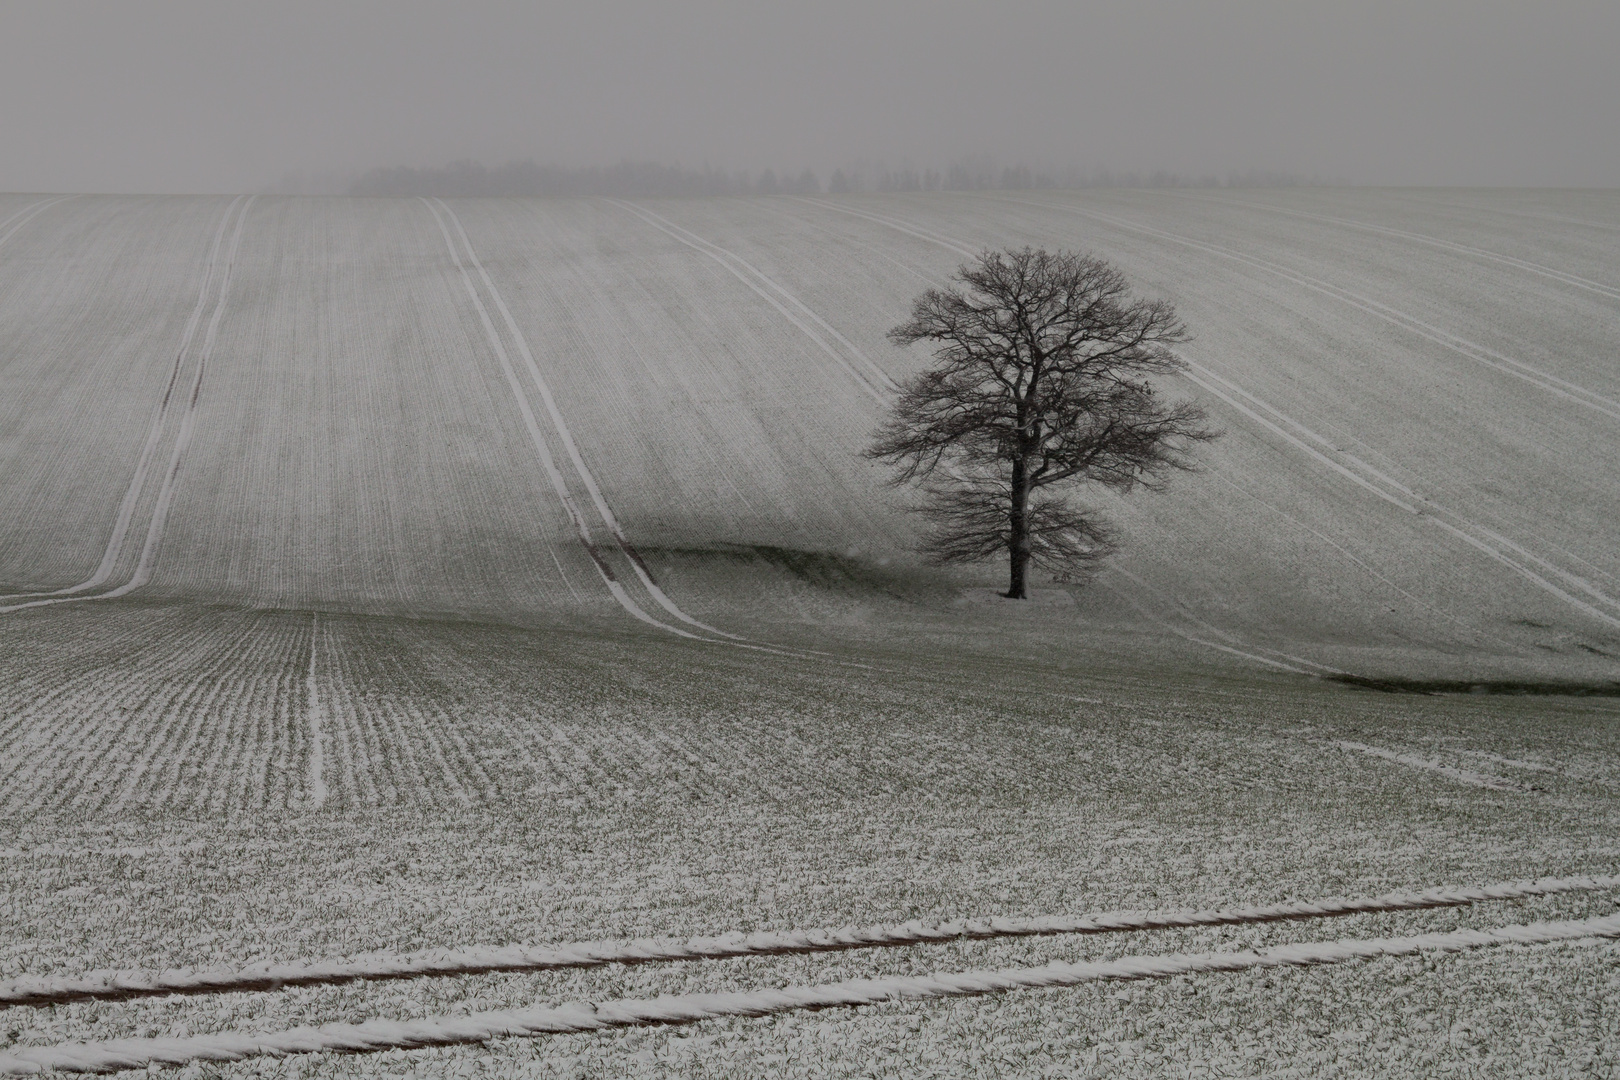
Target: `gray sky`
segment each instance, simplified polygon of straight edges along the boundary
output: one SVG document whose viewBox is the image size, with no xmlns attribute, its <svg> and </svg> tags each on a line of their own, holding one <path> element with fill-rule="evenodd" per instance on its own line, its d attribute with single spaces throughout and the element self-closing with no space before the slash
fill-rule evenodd
<svg viewBox="0 0 1620 1080">
<path fill-rule="evenodd" d="M 1211 173 L 1264 169 L 1371 183 L 1620 186 L 1620 4 L 1612 0 L 1479 0 L 1063 3 L 878 0 L 509 3 L 179 2 L 0 1 L 0 190 L 178 192 L 259 190 L 290 171 L 352 173 L 380 164 L 441 165 L 455 158 L 583 165 L 630 159 L 733 168 L 829 169 L 864 158 L 924 167 L 972 154 L 1093 169 Z"/>
</svg>

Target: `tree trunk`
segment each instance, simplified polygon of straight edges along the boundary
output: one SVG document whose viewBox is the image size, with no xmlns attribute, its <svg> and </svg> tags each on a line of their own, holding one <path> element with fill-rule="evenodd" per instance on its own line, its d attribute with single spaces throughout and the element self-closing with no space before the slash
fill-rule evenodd
<svg viewBox="0 0 1620 1080">
<path fill-rule="evenodd" d="M 1009 528 L 1010 580 L 1008 592 L 1004 595 L 1010 599 L 1027 599 L 1026 579 L 1031 547 L 1027 521 L 1028 487 L 1023 459 L 1016 459 L 1013 463 Z"/>
</svg>

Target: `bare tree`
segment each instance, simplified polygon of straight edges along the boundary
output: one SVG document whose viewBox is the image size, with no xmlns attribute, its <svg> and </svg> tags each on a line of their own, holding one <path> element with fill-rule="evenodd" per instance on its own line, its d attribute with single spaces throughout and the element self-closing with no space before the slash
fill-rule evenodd
<svg viewBox="0 0 1620 1080">
<path fill-rule="evenodd" d="M 904 381 L 891 414 L 865 455 L 897 467 L 893 483 L 920 482 L 928 496 L 921 510 L 935 526 L 924 550 L 940 563 L 974 562 L 1007 553 L 1010 563 L 1009 598 L 1025 599 L 1030 563 L 1051 571 L 1062 581 L 1085 576 L 1116 547 L 1112 530 L 1098 514 L 1068 502 L 1068 492 L 1088 481 L 1120 492 L 1162 486 L 1173 471 L 1192 469 L 1191 444 L 1216 437 L 1197 403 L 1165 401 L 1146 376 L 1174 373 L 1185 365 L 1170 349 L 1188 333 L 1167 301 L 1131 299 L 1123 273 L 1097 256 L 1027 249 L 985 253 L 954 275 L 969 291 L 931 289 L 916 300 L 910 321 L 889 331 L 895 344 L 936 343 L 937 365 Z"/>
</svg>

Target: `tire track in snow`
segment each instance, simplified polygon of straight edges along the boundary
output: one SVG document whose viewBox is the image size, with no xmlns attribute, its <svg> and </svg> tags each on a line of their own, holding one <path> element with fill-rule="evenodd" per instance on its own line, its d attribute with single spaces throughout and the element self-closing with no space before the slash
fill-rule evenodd
<svg viewBox="0 0 1620 1080">
<path fill-rule="evenodd" d="M 149 580 L 180 472 L 193 434 L 197 409 L 209 363 L 212 358 L 219 326 L 227 306 L 234 268 L 247 215 L 256 196 L 249 196 L 238 215 L 221 281 L 219 296 L 205 334 L 196 374 L 192 384 L 178 435 L 153 513 L 151 523 L 134 573 L 127 584 L 93 600 L 122 596 L 146 584 Z"/>
<path fill-rule="evenodd" d="M 63 977 L 26 976 L 0 983 L 0 1008 L 53 1006 L 90 1000 L 117 1001 L 164 995 L 278 991 L 294 987 L 510 972 L 599 968 L 612 964 L 650 964 L 833 953 L 973 941 L 1146 932 L 1159 930 L 1264 925 L 1360 915 L 1460 908 L 1484 903 L 1620 889 L 1620 876 L 1584 876 L 1508 882 L 1476 887 L 1448 888 L 1226 908 L 1147 912 L 1121 911 L 1076 916 L 990 917 L 830 929 L 742 932 L 686 939 L 644 938 L 628 942 L 597 941 L 543 946 L 507 946 L 374 954 L 349 960 L 254 964 L 235 969 L 175 970 L 152 974 L 106 971 Z"/>
<path fill-rule="evenodd" d="M 1579 611 L 1615 629 L 1620 629 L 1620 601 L 1601 591 L 1588 580 L 1563 569 L 1491 529 L 1481 526 L 1420 496 L 1394 478 L 1352 454 L 1338 450 L 1331 441 L 1256 398 L 1232 381 L 1184 355 L 1187 378 L 1353 483 L 1394 506 L 1425 519 Z M 850 210 L 817 200 L 803 200 L 885 224 L 970 257 L 978 257 L 968 247 L 945 237 L 873 214 Z M 1591 603 L 1550 581 L 1546 575 L 1558 577 L 1573 591 L 1587 595 Z M 1240 396 L 1277 418 L 1275 423 L 1233 395 Z M 1038 208 L 1044 204 L 1013 199 L 1004 200 Z M 1196 242 L 1165 233 L 1165 237 L 1197 246 Z M 1129 226 L 1151 234 L 1160 232 L 1143 226 Z M 1335 458 L 1351 462 L 1354 470 Z"/>
<path fill-rule="evenodd" d="M 1620 401 L 1601 395 L 1534 366 L 1475 343 L 1359 293 L 1219 245 L 1212 244 L 1094 210 L 1089 210 L 1056 202 L 1044 203 L 995 195 L 998 201 L 1042 209 L 1057 209 L 1098 220 L 1118 228 L 1167 241 L 1260 269 L 1357 309 L 1491 369 L 1513 376 L 1557 397 L 1595 411 L 1620 421 Z"/>
<path fill-rule="evenodd" d="M 1323 673 L 1339 673 L 1337 669 L 1311 661 L 1291 656 L 1285 657 L 1295 663 L 1287 663 L 1228 645 L 1216 643 L 1188 632 L 1151 612 L 1138 598 L 1127 591 L 1104 584 L 1147 618 L 1190 642 L 1293 673 L 1314 676 Z M 977 259 L 981 253 L 956 240 L 908 223 L 814 199 L 798 198 L 800 202 L 866 219 L 952 251 L 968 259 Z M 1167 606 L 1181 613 L 1206 630 L 1231 642 L 1267 652 L 1276 652 L 1247 642 L 1202 620 L 1186 615 L 1178 601 L 1166 602 L 1164 594 L 1148 585 L 1142 578 L 1116 567 L 1109 567 L 1115 572 L 1129 579 Z M 1311 671 L 1294 665 L 1301 663 L 1319 670 Z"/>
<path fill-rule="evenodd" d="M 822 349 L 870 396 L 882 407 L 887 408 L 889 398 L 885 391 L 897 391 L 898 385 L 856 346 L 791 293 L 741 257 L 704 239 L 651 211 L 624 200 L 605 198 L 605 202 L 619 206 L 679 242 L 717 261 Z M 849 350 L 856 359 L 870 371 L 871 377 L 863 375 L 821 336 L 760 285 L 777 293 Z M 817 650 L 755 645 L 749 646 L 801 658 L 807 656 L 828 657 L 827 653 Z M 840 660 L 836 663 L 865 668 L 869 665 Z"/>
<path fill-rule="evenodd" d="M 493 348 L 553 491 L 561 502 L 577 536 L 610 593 L 623 609 L 640 621 L 681 637 L 703 640 L 700 636 L 658 620 L 649 614 L 628 594 L 596 544 L 588 524 L 556 463 L 528 397 L 484 303 L 469 273 L 440 209 L 453 219 L 465 239 L 465 233 L 445 203 L 422 198 L 442 235 L 466 290 L 475 307 L 488 340 Z M 545 400 L 552 410 L 554 423 L 562 421 L 546 388 Z M 576 469 L 587 475 L 582 462 L 576 462 Z M 565 439 L 565 446 L 573 447 L 571 439 Z M 544 387 L 544 381 L 537 378 L 537 386 Z M 480 275 L 488 282 L 479 262 Z M 642 570 L 632 559 L 632 566 Z M 497 297 L 490 282 L 492 296 Z M 558 432 L 566 431 L 565 423 Z"/>
<path fill-rule="evenodd" d="M 1428 197 L 1403 190 L 1397 196 L 1403 200 L 1431 207 L 1436 205 L 1450 209 L 1529 218 L 1575 225 L 1592 229 L 1620 232 L 1620 225 L 1577 218 L 1552 213 L 1528 211 L 1459 201 L 1451 199 Z"/>
<path fill-rule="evenodd" d="M 1319 530 L 1220 473 L 1213 473 L 1214 477 L 1258 504 L 1278 515 L 1299 529 L 1310 534 L 1333 549 L 1364 573 L 1399 593 L 1416 607 L 1420 607 L 1454 623 L 1471 635 L 1488 637 L 1509 648 L 1514 648 L 1514 643 L 1474 626 L 1457 616 L 1432 605 L 1402 587 Z"/>
<path fill-rule="evenodd" d="M 104 585 L 115 567 L 153 457 L 161 439 L 185 359 L 206 306 L 217 257 L 233 211 L 240 204 L 213 311 L 205 335 L 179 429 L 136 566 L 128 582 L 108 592 L 91 596 L 40 594 L 47 598 L 0 607 L 0 613 L 70 602 L 117 598 L 148 583 L 176 484 L 194 428 L 196 410 L 221 319 L 226 308 L 234 266 L 247 214 L 257 196 L 239 197 L 230 204 L 214 241 L 198 303 L 190 319 L 135 473 L 120 508 L 119 517 L 101 565 L 91 579 L 58 593 L 71 594 Z"/>
<path fill-rule="evenodd" d="M 656 603 L 685 624 L 718 636 L 719 642 L 655 620 L 631 599 L 589 537 L 589 530 L 553 460 L 536 423 L 528 428 L 556 489 L 605 582 L 621 605 L 641 620 L 679 636 L 800 659 L 827 656 L 815 650 L 761 644 L 703 623 L 682 611 L 654 580 L 651 571 L 622 529 L 585 462 L 522 333 L 499 292 L 478 257 L 458 217 L 442 199 L 433 200 L 455 226 L 470 261 L 478 271 L 504 321 L 580 480 L 620 551 L 647 592 Z M 488 313 L 461 261 L 448 229 L 435 210 L 435 216 L 498 356 L 527 422 L 535 417 Z M 842 660 L 834 662 L 860 667 L 867 665 Z"/>
<path fill-rule="evenodd" d="M 309 663 L 305 683 L 310 748 L 307 775 L 307 809 L 318 810 L 325 804 L 329 793 L 325 778 L 325 735 L 323 727 L 323 709 L 317 679 L 317 660 L 320 638 L 318 614 L 312 614 L 311 618 Z"/>
<path fill-rule="evenodd" d="M 1228 641 L 1273 653 L 1294 663 L 1289 663 L 1204 638 L 1183 629 L 1166 618 L 1154 614 L 1133 592 L 1103 583 L 1105 587 L 1122 598 L 1151 622 L 1156 622 L 1183 639 L 1205 647 L 1255 661 L 1267 666 L 1297 674 L 1318 677 L 1322 674 L 1345 674 L 1340 670 L 1314 661 L 1291 656 L 1250 643 L 1191 614 L 1180 600 L 1170 598 L 1137 575 L 1115 565 L 1107 569 L 1126 578 L 1141 590 L 1153 596 L 1159 603 L 1205 631 Z"/>
<path fill-rule="evenodd" d="M 657 583 L 639 553 L 628 539 L 604 497 L 594 476 L 586 465 L 527 342 L 498 289 L 482 264 L 458 216 L 441 198 L 437 203 L 454 225 L 467 254 L 492 298 L 540 396 L 555 430 L 581 482 L 586 489 L 600 517 L 646 590 L 658 605 L 681 622 L 729 640 L 742 641 L 740 637 L 702 623 L 681 610 Z"/>
<path fill-rule="evenodd" d="M 860 387 L 882 407 L 887 408 L 891 394 L 899 388 L 894 380 L 849 340 L 791 293 L 742 257 L 683 228 L 654 212 L 624 200 L 608 199 L 607 201 L 631 212 L 656 229 L 716 261 L 808 337 L 854 379 Z M 793 306 L 848 350 L 868 373 L 863 375 L 819 334 L 785 306 L 782 299 Z"/>
<path fill-rule="evenodd" d="M 71 194 L 44 199 L 28 205 L 15 212 L 0 223 L 0 246 L 4 245 L 17 232 L 46 209 L 53 205 L 75 197 Z"/>
<path fill-rule="evenodd" d="M 765 205 L 765 209 L 798 225 L 804 226 L 834 238 L 837 242 L 861 249 L 908 275 L 930 286 L 936 284 L 937 279 L 900 260 L 896 259 L 876 246 L 845 234 L 838 233 L 828 227 L 800 214 L 796 214 L 775 205 Z M 800 201 L 810 201 L 795 197 Z"/>
<path fill-rule="evenodd" d="M 1353 454 L 1336 448 L 1332 441 L 1246 391 L 1227 378 L 1183 355 L 1189 369 L 1184 374 L 1198 385 L 1335 472 L 1380 499 L 1414 516 L 1419 516 L 1501 564 L 1568 605 L 1613 628 L 1620 630 L 1620 600 L 1607 595 L 1586 579 L 1564 570 L 1499 534 L 1433 502 Z M 1547 574 L 1561 578 L 1571 588 L 1590 597 L 1590 603 L 1548 580 Z"/>
<path fill-rule="evenodd" d="M 228 205 L 218 228 L 206 262 L 197 302 L 183 332 L 163 395 L 155 411 L 146 441 L 123 499 L 101 562 L 90 578 L 78 584 L 53 591 L 15 594 L 4 599 L 17 599 L 28 597 L 69 595 L 99 587 L 105 583 L 116 567 L 126 534 L 144 486 L 151 460 L 161 439 L 168 410 L 193 339 L 208 302 L 216 266 L 235 208 L 243 197 L 239 196 Z"/>
<path fill-rule="evenodd" d="M 434 219 L 497 358 L 547 476 L 582 544 L 610 593 L 623 609 L 639 620 L 680 637 L 800 659 L 826 656 L 818 651 L 757 643 L 702 622 L 685 613 L 658 585 L 645 561 L 624 533 L 573 438 L 527 342 L 500 293 L 478 257 L 458 216 L 442 199 L 419 197 Z M 653 601 L 680 621 L 718 637 L 706 637 L 656 619 L 631 597 L 596 543 L 589 526 L 553 456 L 528 395 L 484 301 L 466 267 L 468 262 L 477 270 L 518 351 L 579 480 L 620 551 Z M 448 225 L 453 225 L 462 245 L 459 249 Z M 842 660 L 834 662 L 860 667 L 867 665 Z"/>
<path fill-rule="evenodd" d="M 1070 987 L 1113 981 L 1136 981 L 1202 974 L 1319 966 L 1415 955 L 1456 953 L 1489 947 L 1595 943 L 1620 937 L 1620 915 L 1376 939 L 1353 939 L 1285 945 L 1258 951 L 1132 956 L 1105 962 L 1051 962 L 1045 966 L 859 979 L 829 984 L 608 1001 L 434 1017 L 409 1021 L 378 1020 L 250 1034 L 234 1032 L 196 1036 L 142 1038 L 19 1048 L 0 1056 L 0 1075 L 35 1075 L 48 1069 L 103 1073 L 154 1066 L 331 1052 L 351 1053 L 466 1045 L 502 1039 L 693 1023 L 723 1017 L 758 1017 L 809 1010 L 988 995 L 1023 989 Z"/>
<path fill-rule="evenodd" d="M 1510 266 L 1612 299 L 1620 300 L 1620 288 L 1531 261 L 1427 235 L 1361 221 L 1256 203 L 1238 203 L 1204 196 L 1182 195 L 1180 197 L 1217 205 L 1255 209 L 1376 233 Z"/>
<path fill-rule="evenodd" d="M 1330 744 L 1341 749 L 1352 751 L 1443 776 L 1456 782 L 1492 790 L 1524 793 L 1528 790 L 1524 786 L 1504 778 L 1449 766 L 1434 759 L 1414 754 L 1400 752 L 1347 740 L 1339 740 Z"/>
<path fill-rule="evenodd" d="M 795 197 L 798 201 L 822 208 L 866 219 L 930 243 L 947 248 L 969 259 L 977 259 L 982 252 L 974 250 L 962 243 L 914 224 L 846 207 L 818 199 Z"/>
</svg>

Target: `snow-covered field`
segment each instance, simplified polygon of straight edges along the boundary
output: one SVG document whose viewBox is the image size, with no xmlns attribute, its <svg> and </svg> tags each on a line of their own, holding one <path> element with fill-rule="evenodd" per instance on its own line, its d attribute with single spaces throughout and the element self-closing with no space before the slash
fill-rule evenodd
<svg viewBox="0 0 1620 1080">
<path fill-rule="evenodd" d="M 1620 678 L 1620 199 L 1607 193 L 1304 190 L 1044 193 L 660 201 L 0 197 L 0 980 L 518 944 L 1250 904 L 1620 871 L 1620 713 L 1611 697 L 1386 694 L 1312 676 L 1610 690 Z M 235 1074 L 750 1075 L 1611 1075 L 1620 1060 L 1620 946 L 1610 942 L 1496 948 L 1303 970 L 1241 972 L 415 1051 L 205 1066 Z M 1195 332 L 1180 392 L 1200 396 L 1227 434 L 1170 493 L 1107 500 L 1125 547 L 1097 583 L 1014 608 L 990 594 L 1002 571 L 943 575 L 908 554 L 915 527 L 859 453 L 893 381 L 925 361 L 884 341 L 915 295 L 981 246 L 1088 246 L 1179 307 Z M 1459 908 L 1279 924 L 1049 938 L 0 1009 L 0 1052 L 79 1041 L 470 1014 L 494 1009 L 1489 927 L 1615 914 L 1614 889 Z"/>
</svg>

